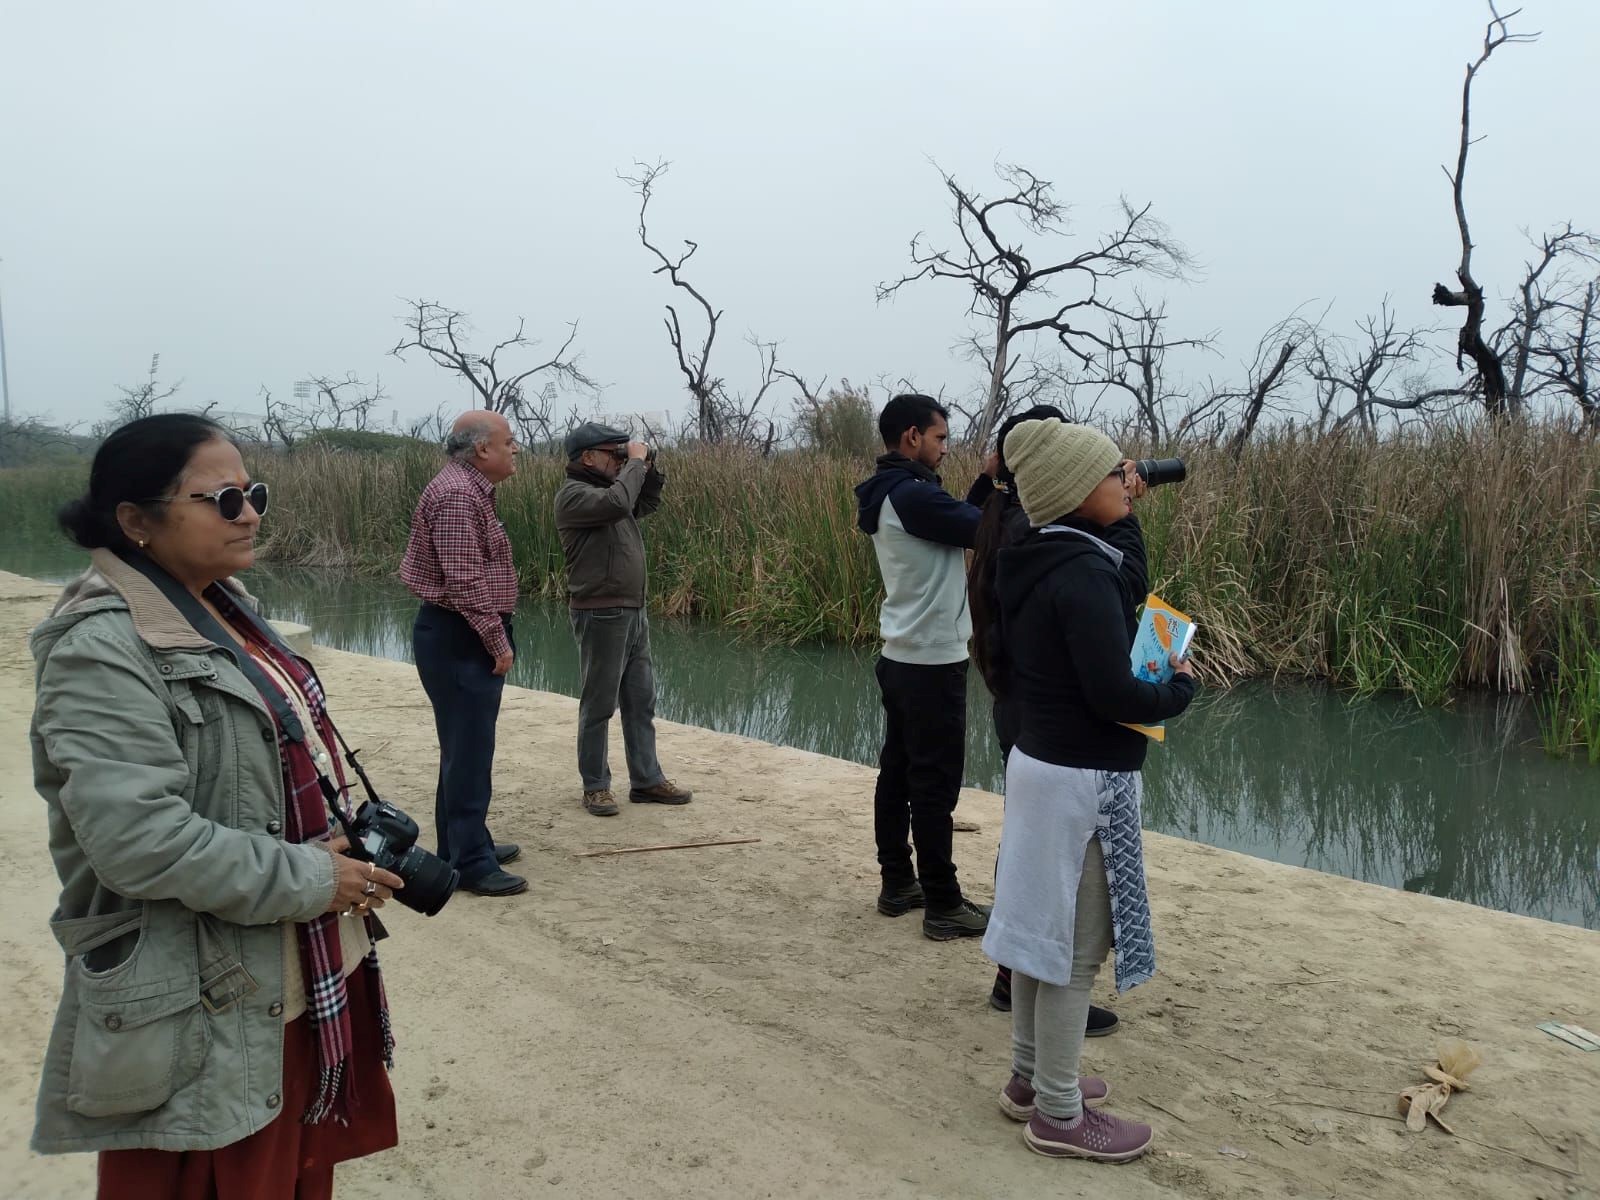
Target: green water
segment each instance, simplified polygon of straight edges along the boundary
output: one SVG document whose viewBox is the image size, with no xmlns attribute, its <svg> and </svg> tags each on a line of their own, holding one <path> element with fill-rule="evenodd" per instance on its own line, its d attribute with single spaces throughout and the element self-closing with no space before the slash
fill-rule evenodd
<svg viewBox="0 0 1600 1200">
<path fill-rule="evenodd" d="M 1324 689 L 1250 687 L 1206 694 L 1171 729 L 1167 745 L 1153 747 L 1145 772 L 1147 828 L 1273 860 L 1571 924 L 1600 928 L 1600 770 L 1549 758 L 1539 749 L 1532 713 L 1521 699 L 1462 697 L 1449 709 L 1426 709 L 1395 698 L 1354 703 Z M 882 727 L 870 654 L 838 646 L 775 647 L 737 640 L 719 627 L 656 618 L 652 625 L 661 717 L 868 763 L 875 762 Z M 327 572 L 257 568 L 247 580 L 273 616 L 310 624 L 319 643 L 373 655 L 408 660 L 415 601 L 395 579 L 353 581 Z M 518 685 L 572 695 L 577 689 L 577 661 L 563 606 L 525 600 L 514 618 L 519 654 L 511 678 Z M 991 732 L 988 699 L 973 675 L 969 716 L 967 782 L 999 791 L 1003 772 Z M 78 570 L 82 555 L 58 544 L 0 545 L 0 569 L 61 580 Z"/>
</svg>

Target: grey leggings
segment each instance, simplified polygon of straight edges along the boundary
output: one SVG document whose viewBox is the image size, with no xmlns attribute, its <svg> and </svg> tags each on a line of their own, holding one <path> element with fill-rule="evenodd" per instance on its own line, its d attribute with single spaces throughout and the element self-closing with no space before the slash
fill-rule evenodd
<svg viewBox="0 0 1600 1200">
<path fill-rule="evenodd" d="M 1013 1030 L 1013 1071 L 1035 1087 L 1037 1108 L 1048 1116 L 1070 1120 L 1082 1114 L 1082 1096 L 1078 1085 L 1079 1063 L 1093 982 L 1112 944 L 1112 918 L 1103 857 L 1098 837 L 1092 837 L 1088 843 L 1076 899 L 1072 972 L 1066 986 L 1048 984 L 1014 970 L 1012 977 Z"/>
</svg>

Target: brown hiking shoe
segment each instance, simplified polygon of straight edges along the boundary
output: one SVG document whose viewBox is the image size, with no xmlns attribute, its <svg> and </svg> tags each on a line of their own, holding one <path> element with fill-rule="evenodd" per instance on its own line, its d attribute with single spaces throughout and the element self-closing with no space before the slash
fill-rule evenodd
<svg viewBox="0 0 1600 1200">
<path fill-rule="evenodd" d="M 588 813 L 597 816 L 609 816 L 618 814 L 619 808 L 615 801 L 613 794 L 609 789 L 594 790 L 584 792 L 582 802 L 583 806 Z"/>
<path fill-rule="evenodd" d="M 688 804 L 692 797 L 692 791 L 679 787 L 670 780 L 663 780 L 659 783 L 648 787 L 631 786 L 629 796 L 630 801 L 634 803 L 656 803 L 670 805 L 681 805 Z"/>
</svg>

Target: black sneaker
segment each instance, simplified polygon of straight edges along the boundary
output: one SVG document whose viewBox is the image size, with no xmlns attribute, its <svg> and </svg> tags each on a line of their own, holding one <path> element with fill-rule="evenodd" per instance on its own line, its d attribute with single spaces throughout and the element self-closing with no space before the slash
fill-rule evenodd
<svg viewBox="0 0 1600 1200">
<path fill-rule="evenodd" d="M 877 899 L 876 907 L 881 914 L 892 917 L 898 917 L 914 909 L 923 908 L 925 903 L 924 893 L 919 883 L 913 881 L 907 884 L 892 886 L 885 884 Z"/>
<path fill-rule="evenodd" d="M 925 914 L 922 926 L 924 935 L 930 939 L 940 941 L 951 940 L 964 937 L 981 936 L 986 932 L 990 910 L 989 906 L 979 905 L 963 898 L 954 908 L 936 910 L 930 907 Z"/>
<path fill-rule="evenodd" d="M 1085 1037 L 1097 1037 L 1106 1036 L 1114 1032 L 1119 1027 L 1119 1019 L 1115 1013 L 1107 1009 L 1091 1005 L 1088 1013 Z"/>
</svg>

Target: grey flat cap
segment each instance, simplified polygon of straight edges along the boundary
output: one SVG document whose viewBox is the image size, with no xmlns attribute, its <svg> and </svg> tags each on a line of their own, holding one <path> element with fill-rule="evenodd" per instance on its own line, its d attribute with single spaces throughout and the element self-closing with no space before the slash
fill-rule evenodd
<svg viewBox="0 0 1600 1200">
<path fill-rule="evenodd" d="M 568 433 L 564 440 L 564 447 L 569 460 L 575 460 L 586 450 L 598 447 L 626 443 L 632 439 L 629 433 L 601 423 L 591 421 L 579 425 Z"/>
</svg>

